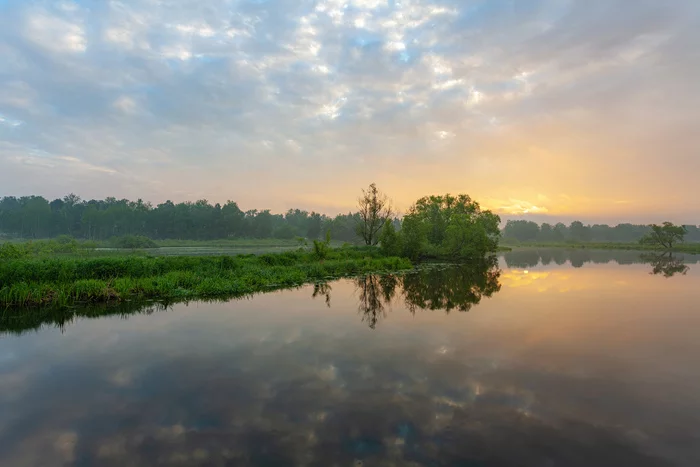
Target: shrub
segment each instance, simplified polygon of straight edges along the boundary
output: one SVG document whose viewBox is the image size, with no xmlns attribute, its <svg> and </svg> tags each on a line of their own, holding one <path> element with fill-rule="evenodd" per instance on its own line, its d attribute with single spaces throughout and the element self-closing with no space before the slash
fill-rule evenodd
<svg viewBox="0 0 700 467">
<path fill-rule="evenodd" d="M 323 260 L 327 258 L 330 251 L 330 232 L 329 230 L 326 232 L 325 241 L 313 240 L 313 252 L 315 257 L 320 260 Z"/>
<path fill-rule="evenodd" d="M 139 236 L 127 235 L 125 236 L 112 237 L 109 241 L 109 243 L 113 248 L 136 249 L 144 249 L 157 248 L 158 246 L 154 241 L 149 238 L 144 236 Z"/>
<path fill-rule="evenodd" d="M 0 244 L 0 260 L 19 259 L 28 256 L 28 251 L 23 245 L 19 245 L 11 243 Z"/>
<path fill-rule="evenodd" d="M 401 254 L 401 245 L 400 238 L 392 222 L 385 222 L 381 232 L 379 241 L 382 252 L 387 256 L 397 256 Z"/>
</svg>

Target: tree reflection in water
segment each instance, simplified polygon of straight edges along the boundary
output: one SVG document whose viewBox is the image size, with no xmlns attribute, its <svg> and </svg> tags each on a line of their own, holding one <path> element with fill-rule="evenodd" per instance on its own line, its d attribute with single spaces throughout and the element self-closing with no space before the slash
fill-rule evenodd
<svg viewBox="0 0 700 467">
<path fill-rule="evenodd" d="M 673 277 L 678 274 L 685 275 L 689 271 L 689 266 L 685 264 L 683 257 L 676 257 L 671 253 L 666 254 L 645 254 L 641 255 L 642 261 L 652 266 L 652 270 L 650 274 L 657 275 L 662 275 L 667 278 Z"/>
<path fill-rule="evenodd" d="M 314 288 L 312 296 L 314 299 L 320 296 L 324 296 L 326 305 L 330 308 L 331 306 L 331 301 L 330 303 L 332 287 L 328 282 L 318 283 L 314 284 Z"/>
<path fill-rule="evenodd" d="M 649 264 L 653 267 L 652 274 L 661 275 L 668 277 L 680 274 L 685 275 L 690 268 L 688 264 L 697 264 L 700 259 L 700 255 L 685 255 L 677 257 L 670 253 L 641 253 L 635 250 L 612 250 L 580 248 L 565 249 L 561 248 L 523 248 L 506 252 L 503 257 L 507 267 L 512 268 L 530 269 L 540 266 L 549 266 L 553 263 L 557 265 L 563 265 L 568 262 L 573 268 L 579 268 L 589 263 L 598 264 L 607 264 L 611 262 L 621 265 L 642 264 Z"/>
<path fill-rule="evenodd" d="M 475 263 L 426 268 L 404 275 L 367 275 L 354 280 L 359 300 L 358 309 L 362 316 L 362 320 L 367 323 L 370 328 L 374 329 L 379 321 L 386 316 L 386 309 L 395 297 L 398 289 L 408 309 L 414 314 L 417 309 L 428 310 L 443 310 L 447 313 L 454 310 L 465 312 L 470 310 L 472 306 L 479 304 L 483 297 L 490 297 L 501 289 L 499 280 L 501 271 L 497 266 L 497 261 L 495 257 Z"/>
</svg>

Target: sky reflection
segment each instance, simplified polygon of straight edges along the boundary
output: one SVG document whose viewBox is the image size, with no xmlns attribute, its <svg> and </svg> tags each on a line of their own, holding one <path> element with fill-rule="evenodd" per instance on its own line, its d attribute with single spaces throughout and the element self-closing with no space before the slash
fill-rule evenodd
<svg viewBox="0 0 700 467">
<path fill-rule="evenodd" d="M 374 284 L 386 316 L 371 329 L 358 311 L 364 289 L 351 279 L 330 284 L 330 308 L 322 294 L 313 299 L 314 286 L 225 303 L 192 303 L 149 315 L 80 320 L 63 329 L 49 328 L 19 336 L 4 335 L 0 345 L 0 465 L 345 465 L 361 460 L 367 465 L 579 465 L 692 466 L 700 462 L 700 374 L 695 363 L 700 347 L 696 334 L 700 321 L 693 308 L 700 298 L 697 270 L 667 280 L 649 273 L 649 265 L 621 266 L 610 262 L 580 268 L 537 265 L 525 270 L 505 268 L 498 278 L 500 290 L 470 306 L 468 313 L 423 307 L 412 309 L 402 281 L 397 279 L 393 295 L 385 295 L 386 282 Z M 560 283 L 583 284 L 562 291 Z M 530 283 L 512 277 L 536 277 Z"/>
</svg>

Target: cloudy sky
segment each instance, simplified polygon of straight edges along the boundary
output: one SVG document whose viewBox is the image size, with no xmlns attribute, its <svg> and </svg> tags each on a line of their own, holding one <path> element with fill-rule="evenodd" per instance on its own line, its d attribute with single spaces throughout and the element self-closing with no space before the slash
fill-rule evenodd
<svg viewBox="0 0 700 467">
<path fill-rule="evenodd" d="M 694 0 L 110 0 L 39 1 L 0 0 L 0 195 L 40 194 L 54 198 L 73 191 L 85 198 L 113 196 L 151 200 L 237 200 L 242 207 L 282 210 L 295 206 L 330 213 L 351 210 L 360 188 L 375 180 L 404 210 L 420 195 L 465 192 L 497 212 L 595 220 L 677 221 L 700 224 L 700 1 Z"/>
</svg>

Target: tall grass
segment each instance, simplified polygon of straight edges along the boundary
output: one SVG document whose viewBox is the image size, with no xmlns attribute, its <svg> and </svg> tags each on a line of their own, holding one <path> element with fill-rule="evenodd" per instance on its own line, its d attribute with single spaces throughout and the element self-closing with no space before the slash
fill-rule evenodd
<svg viewBox="0 0 700 467">
<path fill-rule="evenodd" d="M 345 248 L 329 251 L 325 260 L 320 261 L 310 252 L 298 251 L 275 254 L 229 256 L 171 257 L 127 256 L 80 258 L 11 259 L 0 262 L 0 305 L 7 307 L 38 306 L 63 306 L 75 303 L 94 303 L 135 299 L 188 299 L 225 296 L 238 296 L 266 290 L 296 286 L 308 282 L 372 272 L 383 272 L 407 269 L 413 267 L 408 260 L 394 257 L 383 257 L 375 250 Z"/>
</svg>

